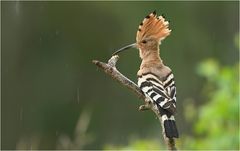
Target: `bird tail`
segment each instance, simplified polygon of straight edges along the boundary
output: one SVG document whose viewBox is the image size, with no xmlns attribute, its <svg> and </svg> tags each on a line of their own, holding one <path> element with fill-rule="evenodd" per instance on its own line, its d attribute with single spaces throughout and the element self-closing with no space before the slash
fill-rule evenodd
<svg viewBox="0 0 240 151">
<path fill-rule="evenodd" d="M 166 137 L 171 138 L 179 138 L 178 130 L 177 129 L 176 122 L 173 115 L 168 111 L 161 108 L 160 111 L 162 123 L 163 131 L 164 132 Z"/>
</svg>

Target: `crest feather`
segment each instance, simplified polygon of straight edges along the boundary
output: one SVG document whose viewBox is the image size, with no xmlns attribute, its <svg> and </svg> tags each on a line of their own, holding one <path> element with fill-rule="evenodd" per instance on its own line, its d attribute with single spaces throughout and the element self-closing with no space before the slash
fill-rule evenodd
<svg viewBox="0 0 240 151">
<path fill-rule="evenodd" d="M 169 27 L 169 22 L 164 20 L 166 19 L 162 16 L 158 16 L 158 18 L 155 11 L 145 17 L 144 19 L 140 24 L 138 28 L 136 39 L 138 43 L 144 39 L 149 37 L 154 38 L 159 41 L 163 40 L 165 38 L 169 35 L 170 35 L 171 30 L 169 30 L 168 25 Z"/>
</svg>

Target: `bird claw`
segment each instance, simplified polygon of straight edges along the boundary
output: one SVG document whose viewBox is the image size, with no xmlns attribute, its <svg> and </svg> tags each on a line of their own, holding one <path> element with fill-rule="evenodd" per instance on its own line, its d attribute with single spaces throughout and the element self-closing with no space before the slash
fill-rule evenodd
<svg viewBox="0 0 240 151">
<path fill-rule="evenodd" d="M 151 105 L 152 105 L 150 100 L 147 98 L 145 98 L 145 104 L 144 105 L 140 105 L 138 110 L 141 111 L 145 111 L 151 109 Z"/>
<path fill-rule="evenodd" d="M 145 111 L 150 109 L 149 105 L 140 105 L 138 109 L 140 111 Z"/>
</svg>

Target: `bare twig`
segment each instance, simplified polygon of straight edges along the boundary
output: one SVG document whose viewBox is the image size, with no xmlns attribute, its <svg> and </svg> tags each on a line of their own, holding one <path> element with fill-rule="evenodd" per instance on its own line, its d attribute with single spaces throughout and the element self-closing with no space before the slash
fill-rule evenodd
<svg viewBox="0 0 240 151">
<path fill-rule="evenodd" d="M 109 59 L 108 63 L 101 62 L 97 60 L 93 60 L 92 62 L 105 72 L 108 75 L 115 80 L 135 93 L 138 97 L 144 101 L 144 105 L 141 105 L 139 108 L 140 111 L 148 110 L 150 109 L 155 113 L 159 120 L 163 128 L 163 124 L 161 121 L 161 117 L 159 112 L 156 106 L 152 104 L 152 102 L 146 97 L 145 96 L 137 85 L 122 74 L 117 70 L 116 65 L 117 62 L 120 56 L 116 55 L 114 56 L 113 56 Z M 176 150 L 175 144 L 175 140 L 174 139 L 170 139 L 166 137 L 164 131 L 163 133 L 163 137 L 165 141 L 169 150 Z"/>
</svg>

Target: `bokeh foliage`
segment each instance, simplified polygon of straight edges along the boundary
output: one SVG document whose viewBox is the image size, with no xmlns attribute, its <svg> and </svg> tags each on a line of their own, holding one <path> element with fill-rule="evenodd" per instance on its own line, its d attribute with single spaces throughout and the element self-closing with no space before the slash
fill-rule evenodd
<svg viewBox="0 0 240 151">
<path fill-rule="evenodd" d="M 197 109 L 198 115 L 197 119 L 198 119 L 194 125 L 194 136 L 192 137 L 186 136 L 186 139 L 182 147 L 185 149 L 230 149 L 239 150 L 239 62 L 231 66 L 221 66 L 217 60 L 209 59 L 204 61 L 198 66 L 197 70 L 200 75 L 206 78 L 207 81 L 202 92 L 205 94 L 205 103 Z"/>
</svg>

